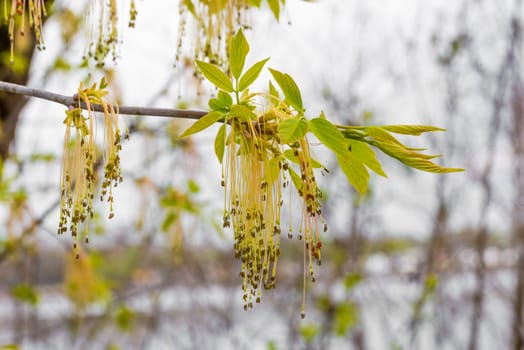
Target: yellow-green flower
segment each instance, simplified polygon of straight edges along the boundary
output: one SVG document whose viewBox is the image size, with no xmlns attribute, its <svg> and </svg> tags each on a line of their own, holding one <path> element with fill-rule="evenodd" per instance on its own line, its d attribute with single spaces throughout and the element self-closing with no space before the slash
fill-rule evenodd
<svg viewBox="0 0 524 350">
<path fill-rule="evenodd" d="M 93 201 L 97 179 L 95 174 L 97 165 L 94 131 L 94 105 L 100 105 L 103 110 L 105 143 L 104 156 L 104 177 L 100 196 L 101 200 L 107 199 L 110 206 L 109 218 L 113 218 L 113 190 L 122 180 L 120 165 L 121 136 L 118 124 L 117 110 L 111 105 L 104 102 L 104 97 L 107 93 L 105 80 L 103 78 L 99 85 L 94 84 L 88 88 L 81 84 L 76 95 L 78 105 L 67 110 L 64 122 L 66 129 L 64 140 L 64 150 L 61 181 L 61 206 L 58 233 L 62 234 L 70 230 L 73 237 L 75 253 L 79 253 L 77 242 L 79 233 L 79 226 L 93 217 Z M 86 222 L 85 227 L 85 242 L 88 243 L 88 226 Z M 87 109 L 87 116 L 83 116 L 83 108 Z"/>
</svg>

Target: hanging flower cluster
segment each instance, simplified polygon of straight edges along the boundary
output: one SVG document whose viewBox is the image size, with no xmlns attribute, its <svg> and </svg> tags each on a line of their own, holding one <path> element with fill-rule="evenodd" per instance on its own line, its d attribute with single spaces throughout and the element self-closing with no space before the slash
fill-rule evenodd
<svg viewBox="0 0 524 350">
<path fill-rule="evenodd" d="M 291 194 L 290 178 L 298 192 L 301 203 L 301 218 L 298 229 L 298 239 L 304 239 L 304 292 L 306 271 L 314 282 L 313 260 L 320 264 L 320 249 L 322 245 L 318 228 L 324 224 L 321 213 L 319 200 L 321 196 L 313 172 L 313 164 L 317 162 L 311 158 L 310 147 L 305 135 L 292 139 L 282 140 L 279 128 L 288 121 L 295 121 L 298 115 L 280 100 L 277 105 L 272 105 L 267 112 L 257 116 L 247 107 L 231 108 L 234 112 L 225 117 L 230 126 L 230 132 L 226 136 L 224 123 L 218 137 L 223 138 L 225 152 L 223 165 L 225 196 L 224 227 L 233 226 L 235 243 L 234 248 L 236 258 L 240 259 L 243 295 L 246 309 L 253 307 L 253 300 L 260 302 L 262 288 L 270 289 L 275 287 L 277 264 L 280 255 L 281 211 L 285 197 L 289 198 Z M 289 229 L 288 235 L 291 239 L 293 233 L 293 218 L 290 210 Z M 282 193 L 286 188 L 289 192 L 289 196 Z"/>
<path fill-rule="evenodd" d="M 248 87 L 256 80 L 268 59 L 257 62 L 242 75 L 245 59 L 250 47 L 240 30 L 231 41 L 230 55 L 231 59 L 230 70 L 235 80 L 235 84 L 215 65 L 199 61 L 197 63 L 204 76 L 220 88 L 217 98 L 210 99 L 209 105 L 212 111 L 189 128 L 182 136 L 186 136 L 202 130 L 217 121 L 225 123 L 219 129 L 215 142 L 216 155 L 222 164 L 223 174 L 222 184 L 225 188 L 223 227 L 233 227 L 235 257 L 240 260 L 244 308 L 252 308 L 254 302 L 260 302 L 263 289 L 275 288 L 278 259 L 280 255 L 281 211 L 285 198 L 291 198 L 292 183 L 297 190 L 301 203 L 301 218 L 298 228 L 293 228 L 292 212 L 290 216 L 288 236 L 292 238 L 294 230 L 304 242 L 304 293 L 308 274 L 314 282 L 313 262 L 320 264 L 320 252 L 322 245 L 319 231 L 325 226 L 320 207 L 321 193 L 317 185 L 313 168 L 321 166 L 312 157 L 304 126 L 303 109 L 300 102 L 292 103 L 281 98 L 272 84 L 270 86 L 271 94 L 249 94 Z M 281 88 L 287 89 L 287 84 L 297 85 L 287 75 L 271 69 L 273 76 Z M 256 110 L 254 99 L 264 100 L 267 107 L 262 113 Z M 237 102 L 233 103 L 232 92 Z M 287 196 L 283 190 L 290 191 Z"/>
<path fill-rule="evenodd" d="M 16 27 L 18 27 L 21 35 L 25 35 L 26 21 L 29 21 L 29 26 L 35 35 L 36 45 L 37 49 L 45 49 L 42 32 L 43 20 L 46 15 L 45 0 L 3 0 L 3 9 L 4 15 L 0 17 L 4 19 L 8 24 L 8 32 L 10 43 L 10 60 L 12 65 L 14 58 L 14 47 L 16 32 Z"/>
<path fill-rule="evenodd" d="M 219 89 L 217 97 L 209 100 L 210 112 L 196 122 L 180 136 L 184 137 L 202 131 L 217 122 L 222 122 L 215 139 L 215 152 L 222 165 L 222 185 L 225 189 L 223 226 L 233 228 L 235 257 L 240 260 L 244 306 L 246 310 L 253 307 L 253 301 L 260 302 L 262 290 L 275 288 L 277 264 L 280 253 L 281 211 L 285 198 L 290 198 L 293 186 L 301 202 L 298 229 L 294 224 L 291 206 L 288 202 L 290 215 L 288 235 L 291 239 L 295 233 L 299 240 L 303 240 L 304 257 L 302 317 L 305 317 L 305 303 L 307 278 L 314 282 L 314 263 L 320 265 L 322 244 L 320 233 L 328 229 L 322 215 L 320 202 L 322 195 L 316 183 L 315 168 L 325 175 L 328 170 L 313 158 L 307 136 L 309 131 L 325 146 L 335 154 L 340 167 L 353 187 L 361 194 L 366 193 L 369 177 L 368 169 L 382 176 L 386 176 L 370 145 L 412 167 L 429 172 L 444 172 L 463 171 L 457 168 L 444 168 L 430 161 L 436 156 L 424 154 L 399 142 L 391 133 L 418 135 L 425 132 L 443 130 L 432 126 L 409 125 L 364 127 L 336 125 L 328 121 L 323 113 L 317 118 L 309 119 L 305 117 L 301 95 L 297 85 L 289 75 L 273 69 L 268 69 L 284 96 L 281 96 L 273 84 L 269 82 L 269 93 L 252 93 L 247 89 L 258 77 L 268 59 L 260 60 L 244 72 L 245 59 L 249 51 L 249 45 L 240 29 L 231 39 L 229 47 L 229 66 L 226 70 L 231 76 L 225 73 L 216 65 L 201 61 L 196 62 L 202 74 Z M 284 194 L 283 190 L 290 190 L 289 196 Z"/>
<path fill-rule="evenodd" d="M 181 61 L 182 56 L 183 38 L 188 31 L 187 27 L 188 23 L 193 23 L 189 31 L 191 35 L 191 43 L 194 47 L 194 58 L 198 60 L 203 60 L 205 59 L 226 69 L 228 65 L 228 44 L 238 28 L 242 28 L 246 29 L 250 27 L 248 12 L 251 7 L 261 7 L 262 0 L 180 0 L 179 5 L 179 38 L 177 46 L 176 59 L 177 63 Z M 270 9 L 278 21 L 281 7 L 285 0 L 267 0 Z"/>
<path fill-rule="evenodd" d="M 94 105 L 101 106 L 104 120 L 104 134 L 105 144 L 103 160 L 104 166 L 104 178 L 102 182 L 100 197 L 101 201 L 106 200 L 109 204 L 110 209 L 109 218 L 114 217 L 113 206 L 113 189 L 123 180 L 120 167 L 121 134 L 118 124 L 118 112 L 113 105 L 106 103 L 104 98 L 107 94 L 107 84 L 103 78 L 100 83 L 87 88 L 81 83 L 75 98 L 79 101 L 77 106 L 72 106 L 67 110 L 64 122 L 66 129 L 64 140 L 64 150 L 61 181 L 61 206 L 58 233 L 63 234 L 69 230 L 73 237 L 75 251 L 78 257 L 78 246 L 79 226 L 85 223 L 85 242 L 88 243 L 88 226 L 86 220 L 93 218 L 93 202 L 97 182 L 96 169 L 98 167 L 95 140 Z M 83 109 L 87 109 L 87 117 L 83 115 Z"/>
<path fill-rule="evenodd" d="M 106 57 L 111 54 L 114 61 L 117 57 L 117 47 L 119 39 L 118 26 L 118 9 L 116 0 L 111 0 L 95 1 L 91 0 L 89 6 L 89 16 L 91 16 L 91 25 L 89 33 L 91 37 L 90 44 L 88 50 L 87 56 L 95 61 L 98 66 L 103 66 Z"/>
</svg>

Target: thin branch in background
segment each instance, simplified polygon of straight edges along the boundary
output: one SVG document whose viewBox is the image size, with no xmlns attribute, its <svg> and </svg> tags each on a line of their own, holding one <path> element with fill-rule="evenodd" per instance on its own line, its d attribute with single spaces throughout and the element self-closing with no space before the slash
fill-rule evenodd
<svg viewBox="0 0 524 350">
<path fill-rule="evenodd" d="M 119 106 L 118 110 L 120 114 L 131 115 L 149 116 L 175 118 L 190 119 L 198 119 L 207 114 L 207 111 L 178 109 L 145 107 L 137 106 Z M 21 95 L 38 98 L 68 106 L 74 106 L 78 104 L 78 100 L 73 97 L 55 93 L 40 89 L 27 87 L 25 86 L 2 81 L 0 81 L 0 91 Z M 101 112 L 105 111 L 101 105 L 93 104 L 90 106 L 96 111 Z M 85 105 L 81 104 L 82 109 L 88 109 Z"/>
</svg>

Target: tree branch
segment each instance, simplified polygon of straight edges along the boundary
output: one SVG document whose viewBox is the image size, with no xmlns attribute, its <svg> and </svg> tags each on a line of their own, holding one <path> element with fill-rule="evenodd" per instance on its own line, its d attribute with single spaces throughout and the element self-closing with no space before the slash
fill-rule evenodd
<svg viewBox="0 0 524 350">
<path fill-rule="evenodd" d="M 167 117 L 172 118 L 198 119 L 208 113 L 205 111 L 162 108 L 158 108 L 134 106 L 119 106 L 118 108 L 119 114 L 132 115 Z M 0 91 L 10 93 L 43 99 L 64 105 L 65 106 L 76 106 L 79 102 L 72 96 L 68 96 L 55 93 L 44 90 L 28 87 L 8 82 L 0 81 Z M 102 105 L 92 104 L 92 108 L 96 111 L 103 112 Z M 85 105 L 81 104 L 82 109 L 87 109 Z"/>
</svg>

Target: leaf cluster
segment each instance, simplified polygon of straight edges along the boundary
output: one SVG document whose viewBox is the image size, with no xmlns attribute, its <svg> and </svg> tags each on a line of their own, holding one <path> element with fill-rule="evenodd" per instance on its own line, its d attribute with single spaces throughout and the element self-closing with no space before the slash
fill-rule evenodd
<svg viewBox="0 0 524 350">
<path fill-rule="evenodd" d="M 218 122 L 223 123 L 218 130 L 215 140 L 215 153 L 228 179 L 221 182 L 225 188 L 225 200 L 224 227 L 229 227 L 233 220 L 236 255 L 242 262 L 246 307 L 251 307 L 251 295 L 245 287 L 251 285 L 253 294 L 260 294 L 258 281 L 272 280 L 271 266 L 276 264 L 280 226 L 280 189 L 291 182 L 301 199 L 304 215 L 299 228 L 299 238 L 304 235 L 307 260 L 304 265 L 304 274 L 314 281 L 312 262 L 320 263 L 320 252 L 322 244 L 319 234 L 319 221 L 323 222 L 319 200 L 322 195 L 316 184 L 314 172 L 319 168 L 323 174 L 328 170 L 311 155 L 308 139 L 310 134 L 335 155 L 340 168 L 348 181 L 359 194 L 364 195 L 367 191 L 371 171 L 383 177 L 387 177 L 375 153 L 378 150 L 410 167 L 424 171 L 439 173 L 462 171 L 464 169 L 443 167 L 431 161 L 438 156 L 421 153 L 423 149 L 411 148 L 400 142 L 393 134 L 418 136 L 424 133 L 444 130 L 436 127 L 421 125 L 353 126 L 333 124 L 323 113 L 313 118 L 307 118 L 300 90 L 292 77 L 288 74 L 269 68 L 272 79 L 269 83 L 267 92 L 250 92 L 249 87 L 258 78 L 269 58 L 261 60 L 244 70 L 249 45 L 241 29 L 231 39 L 229 47 L 229 68 L 225 71 L 214 64 L 196 60 L 196 65 L 205 78 L 218 89 L 217 95 L 209 100 L 210 112 L 190 126 L 180 137 L 186 137 L 202 131 Z M 260 221 L 253 221 L 251 213 L 245 217 L 239 212 L 260 213 Z M 353 322 L 353 318 L 344 319 L 342 332 Z M 267 202 L 268 186 L 271 190 L 271 201 Z M 272 221 L 269 225 L 266 221 L 268 214 Z M 275 226 L 274 230 L 266 230 L 267 226 Z M 352 313 L 346 312 L 340 317 L 344 317 Z M 262 110 L 256 106 L 266 106 Z"/>
<path fill-rule="evenodd" d="M 278 92 L 272 82 L 269 83 L 269 98 L 271 102 L 278 100 L 281 108 L 295 111 L 297 116 L 280 121 L 277 127 L 280 144 L 292 144 L 310 132 L 335 155 L 339 165 L 351 185 L 362 195 L 366 193 L 370 177 L 369 169 L 382 177 L 387 177 L 375 153 L 376 149 L 410 167 L 419 170 L 436 173 L 445 173 L 463 171 L 463 169 L 444 167 L 432 162 L 440 155 L 430 155 L 422 153 L 423 149 L 408 147 L 391 134 L 419 136 L 423 133 L 446 130 L 434 126 L 420 125 L 354 126 L 337 125 L 329 121 L 323 113 L 316 118 L 308 119 L 304 116 L 304 110 L 302 98 L 299 88 L 291 76 L 274 69 L 269 68 L 272 77 L 284 95 L 284 99 L 280 101 Z M 258 77 L 269 58 L 259 61 L 242 73 L 249 46 L 241 30 L 231 39 L 230 52 L 230 69 L 232 78 L 215 65 L 201 61 L 196 63 L 203 75 L 219 90 L 217 96 L 209 101 L 211 112 L 195 123 L 180 136 L 185 137 L 201 131 L 218 122 L 225 122 L 233 117 L 246 117 L 246 121 L 256 123 L 255 107 L 250 100 L 255 96 L 265 95 L 260 93 L 249 93 L 248 88 Z M 225 130 L 225 125 L 219 129 L 215 143 L 215 153 L 222 162 Z M 231 94 L 237 97 L 234 105 Z"/>
</svg>

